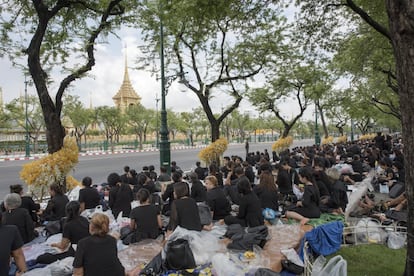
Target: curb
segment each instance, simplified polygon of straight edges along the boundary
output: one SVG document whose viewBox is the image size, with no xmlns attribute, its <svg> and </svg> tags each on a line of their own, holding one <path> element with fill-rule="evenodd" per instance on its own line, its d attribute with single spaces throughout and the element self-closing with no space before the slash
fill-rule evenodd
<svg viewBox="0 0 414 276">
<path fill-rule="evenodd" d="M 152 152 L 159 151 L 159 149 L 155 148 L 149 148 L 151 149 L 135 150 L 120 150 L 112 152 L 113 151 L 96 151 L 83 153 L 79 153 L 79 156 L 88 156 L 107 155 L 116 154 L 133 153 L 148 152 Z M 31 157 L 20 156 L 0 157 L 0 162 L 14 161 L 29 160 L 35 160 L 39 159 L 44 156 L 46 156 L 46 154 L 38 154 L 40 155 L 30 156 Z M 172 147 L 171 150 L 180 150 L 189 149 L 204 148 L 208 145 L 200 145 L 196 146 L 182 146 Z"/>
</svg>

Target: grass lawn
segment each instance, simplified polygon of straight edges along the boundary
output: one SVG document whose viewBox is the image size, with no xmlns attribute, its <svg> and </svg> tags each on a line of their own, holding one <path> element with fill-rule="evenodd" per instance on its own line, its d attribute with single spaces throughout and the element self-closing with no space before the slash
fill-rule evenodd
<svg viewBox="0 0 414 276">
<path fill-rule="evenodd" d="M 384 245 L 374 244 L 366 244 L 368 245 L 347 246 L 342 248 L 335 254 L 328 257 L 330 258 L 336 255 L 341 255 L 347 262 L 347 266 L 348 276 L 394 276 L 403 275 L 406 256 L 406 248 L 395 250 L 396 249 L 391 249 Z"/>
</svg>

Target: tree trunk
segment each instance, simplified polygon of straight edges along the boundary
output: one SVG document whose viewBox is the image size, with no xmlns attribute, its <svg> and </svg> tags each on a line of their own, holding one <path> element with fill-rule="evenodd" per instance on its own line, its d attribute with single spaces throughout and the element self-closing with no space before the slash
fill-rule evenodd
<svg viewBox="0 0 414 276">
<path fill-rule="evenodd" d="M 285 124 L 282 135 L 283 136 L 279 138 L 286 138 L 288 136 L 293 125 L 291 124 Z"/>
<path fill-rule="evenodd" d="M 48 110 L 50 109 L 45 109 L 43 113 L 44 114 L 46 129 L 46 136 L 48 147 L 48 152 L 51 153 L 57 152 L 59 150 L 63 147 L 63 140 L 65 136 L 65 130 L 61 123 L 60 116 L 58 116 L 55 112 Z"/>
<path fill-rule="evenodd" d="M 218 120 L 210 120 L 211 132 L 211 142 L 215 142 L 220 136 L 220 126 L 217 121 Z"/>
<path fill-rule="evenodd" d="M 329 134 L 326 123 L 324 116 L 323 110 L 318 100 L 317 105 L 320 116 L 324 132 L 324 138 L 328 138 L 329 136 Z"/>
<path fill-rule="evenodd" d="M 393 46 L 396 63 L 396 73 L 398 82 L 399 92 L 398 90 L 402 120 L 402 129 L 404 145 L 404 153 L 406 173 L 405 179 L 406 187 L 406 194 L 408 199 L 407 244 L 407 253 L 405 271 L 405 275 L 414 275 L 414 238 L 413 234 L 414 228 L 414 191 L 413 187 L 414 183 L 414 122 L 414 28 L 414 20 L 412 16 L 414 9 L 414 0 L 403 1 L 387 0 L 386 2 L 388 15 L 390 24 L 390 33 Z"/>
</svg>

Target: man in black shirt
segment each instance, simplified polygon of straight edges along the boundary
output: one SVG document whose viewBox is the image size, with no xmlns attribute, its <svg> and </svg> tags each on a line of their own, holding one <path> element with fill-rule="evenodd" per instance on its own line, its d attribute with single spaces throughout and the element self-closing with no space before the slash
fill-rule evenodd
<svg viewBox="0 0 414 276">
<path fill-rule="evenodd" d="M 97 190 L 92 187 L 91 188 L 92 180 L 90 177 L 84 177 L 82 181 L 83 189 L 80 190 L 79 193 L 80 210 L 81 212 L 86 209 L 92 209 L 99 205 L 100 201 L 100 196 Z"/>
</svg>

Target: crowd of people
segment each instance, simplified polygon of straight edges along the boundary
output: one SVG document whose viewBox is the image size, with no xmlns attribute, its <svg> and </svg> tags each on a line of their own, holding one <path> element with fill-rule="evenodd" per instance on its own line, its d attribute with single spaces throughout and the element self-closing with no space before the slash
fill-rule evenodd
<svg viewBox="0 0 414 276">
<path fill-rule="evenodd" d="M 387 185 L 391 191 L 393 185 L 404 183 L 404 161 L 401 143 L 379 133 L 373 141 L 331 145 L 300 147 L 269 155 L 268 151 L 251 153 L 246 146 L 246 160 L 239 156 L 224 156 L 222 165 L 214 162 L 204 169 L 198 161 L 194 170 L 186 174 L 173 160 L 170 173 L 162 166 L 158 175 L 154 166 L 144 166 L 140 173 L 128 166 L 123 167 L 123 174 L 110 173 L 105 184 L 93 185 L 91 177 L 86 176 L 82 181 L 82 187 L 77 201 L 70 201 L 58 184 L 49 186 L 50 199 L 44 211 L 29 197 L 22 194 L 22 185 L 12 185 L 2 207 L 0 230 L 1 241 L 7 239 L 7 245 L 1 247 L 0 266 L 5 272 L 8 268 L 9 258 L 13 257 L 20 273 L 27 270 L 21 248 L 37 236 L 35 229 L 36 224 L 46 225 L 57 221 L 61 222 L 62 240 L 51 245 L 64 252 L 57 254 L 46 253 L 37 258 L 37 263 L 50 263 L 68 256 L 74 257 L 74 275 L 123 275 L 125 272 L 117 256 L 116 239 L 109 234 L 109 219 L 101 213 L 93 215 L 90 221 L 79 214 L 101 204 L 110 210 L 115 218 L 119 216 L 130 218 L 127 234 L 120 238 L 128 237 L 125 243 L 133 243 L 146 239 L 168 238 L 177 226 L 194 231 L 211 230 L 214 224 L 239 224 L 244 227 L 253 227 L 275 222 L 265 216 L 264 210 L 271 210 L 286 219 L 291 219 L 303 225 L 325 213 L 343 215 L 348 205 L 347 186 L 363 180 L 372 171 L 376 171 L 378 185 Z M 407 202 L 402 191 L 396 198 L 380 203 L 387 208 L 397 205 L 400 211 Z M 361 199 L 360 207 L 373 211 L 378 203 L 368 194 Z M 208 205 L 207 220 L 200 211 L 201 204 Z"/>
</svg>

